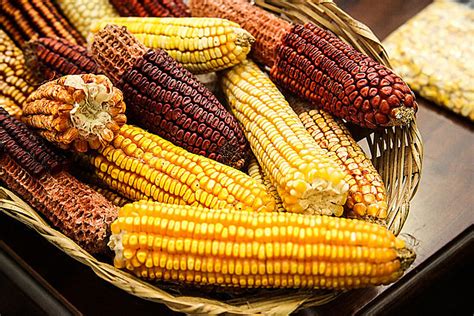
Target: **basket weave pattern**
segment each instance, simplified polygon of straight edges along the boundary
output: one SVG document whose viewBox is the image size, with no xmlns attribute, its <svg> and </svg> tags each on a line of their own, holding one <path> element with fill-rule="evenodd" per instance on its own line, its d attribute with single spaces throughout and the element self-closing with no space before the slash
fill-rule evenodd
<svg viewBox="0 0 474 316">
<path fill-rule="evenodd" d="M 336 298 L 341 292 L 327 291 L 265 290 L 244 292 L 233 295 L 231 299 L 219 300 L 213 295 L 202 296 L 203 291 L 190 291 L 191 295 L 186 295 L 150 284 L 93 257 L 71 240 L 53 228 L 46 222 L 27 204 L 6 188 L 0 187 L 0 211 L 34 229 L 50 242 L 75 259 L 90 267 L 99 277 L 129 293 L 145 299 L 165 304 L 174 311 L 195 314 L 217 314 L 221 313 L 240 314 L 258 313 L 273 314 L 287 314 L 299 308 L 322 305 Z M 389 204 L 387 225 L 395 234 L 399 233 L 409 213 L 409 204 L 418 187 L 422 166 L 423 144 L 415 122 L 407 126 L 390 128 L 370 133 L 361 140 L 368 146 L 375 167 L 380 173 L 386 186 Z M 387 54 L 377 37 L 364 25 L 353 19 L 329 0 L 312 1 L 294 0 L 287 1 L 267 0 L 256 0 L 256 4 L 283 17 L 296 22 L 310 21 L 330 30 L 356 48 L 384 64 L 390 66 Z"/>
</svg>

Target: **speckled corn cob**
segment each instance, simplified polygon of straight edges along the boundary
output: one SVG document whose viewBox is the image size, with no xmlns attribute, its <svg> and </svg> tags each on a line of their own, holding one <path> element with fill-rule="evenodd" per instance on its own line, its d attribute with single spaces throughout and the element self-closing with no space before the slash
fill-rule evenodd
<svg viewBox="0 0 474 316">
<path fill-rule="evenodd" d="M 115 7 L 121 16 L 156 17 L 186 17 L 190 15 L 189 9 L 182 0 L 109 0 Z"/>
<path fill-rule="evenodd" d="M 118 194 L 111 190 L 101 187 L 97 185 L 91 185 L 91 188 L 96 191 L 102 195 L 109 201 L 114 205 L 120 207 L 124 206 L 126 204 L 131 202 L 130 200 Z"/>
<path fill-rule="evenodd" d="M 383 219 L 387 217 L 387 202 L 386 191 L 381 177 L 370 161 L 357 143 L 352 137 L 349 131 L 345 126 L 342 121 L 334 118 L 328 113 L 323 110 L 312 109 L 308 109 L 303 102 L 293 99 L 289 101 L 295 111 L 308 131 L 313 137 L 318 145 L 322 148 L 328 150 L 328 154 L 334 157 L 338 164 L 346 173 L 345 179 L 349 186 L 349 193 L 345 207 L 347 211 L 347 216 L 368 219 Z"/>
<path fill-rule="evenodd" d="M 24 105 L 22 120 L 49 141 L 64 149 L 71 148 L 78 152 L 86 152 L 89 148 L 96 149 L 112 141 L 121 126 L 126 122 L 125 111 L 125 105 L 121 91 L 114 87 L 108 78 L 102 75 L 85 74 L 81 75 L 68 75 L 42 85 L 30 95 Z"/>
<path fill-rule="evenodd" d="M 44 216 L 67 237 L 71 238 L 87 251 L 94 253 L 105 252 L 111 222 L 116 218 L 118 210 L 102 196 L 77 180 L 65 171 L 61 171 L 65 162 L 65 158 L 57 154 L 40 139 L 30 132 L 23 123 L 8 115 L 4 110 L 0 108 L 0 181 L 12 190 Z"/>
<path fill-rule="evenodd" d="M 39 83 L 59 78 L 65 75 L 86 74 L 84 73 L 96 74 L 100 73 L 99 68 L 85 47 L 70 43 L 63 39 L 57 38 L 40 38 L 40 39 L 29 41 L 24 49 L 25 53 L 26 63 L 30 71 L 34 73 L 36 81 Z"/>
<path fill-rule="evenodd" d="M 276 187 L 272 184 L 270 179 L 266 176 L 263 170 L 259 164 L 257 159 L 252 155 L 249 161 L 247 172 L 252 178 L 261 183 L 267 188 L 267 192 L 275 199 L 276 204 L 275 211 L 280 212 L 284 212 L 285 210 L 283 206 L 282 200 L 278 194 Z"/>
<path fill-rule="evenodd" d="M 234 114 L 243 126 L 247 138 L 254 153 L 265 173 L 277 189 L 286 211 L 311 214 L 333 214 L 339 216 L 343 214 L 343 206 L 347 198 L 348 185 L 344 180 L 344 174 L 333 157 L 329 157 L 326 150 L 320 148 L 312 138 L 277 88 L 257 65 L 248 60 L 225 72 L 222 81 L 223 91 Z"/>
<path fill-rule="evenodd" d="M 15 118 L 11 116 L 2 108 L 0 108 L 0 155 L 7 154 L 32 176 L 37 176 L 49 172 L 54 172 L 63 168 L 66 160 L 65 157 L 57 153 L 37 136 L 31 133 L 25 125 Z"/>
<path fill-rule="evenodd" d="M 338 117 L 367 128 L 373 128 L 408 124 L 413 120 L 417 107 L 414 94 L 398 75 L 369 57 L 359 52 L 329 32 L 324 30 L 313 24 L 308 23 L 303 26 L 295 25 L 290 33 L 285 36 L 282 44 L 278 49 L 277 59 L 271 70 L 271 77 L 276 83 L 310 101 L 315 105 Z"/>
<path fill-rule="evenodd" d="M 191 0 L 190 5 L 192 16 L 199 17 L 216 17 L 230 20 L 237 23 L 244 29 L 251 33 L 256 39 L 251 54 L 256 60 L 272 67 L 275 57 L 276 49 L 284 35 L 291 29 L 291 24 L 262 9 L 255 6 L 244 0 Z"/>
<path fill-rule="evenodd" d="M 435 1 L 389 36 L 384 42 L 384 46 L 387 50 L 391 58 L 391 62 L 394 68 L 415 91 L 425 98 L 445 107 L 474 121 L 474 61 L 474 47 L 473 43 L 474 33 L 474 10 L 456 1 Z"/>
<path fill-rule="evenodd" d="M 2 4 L 0 8 L 0 23 L 16 43 L 20 45 L 29 40 L 41 37 L 60 37 L 72 42 L 80 45 L 85 43 L 84 39 L 64 17 L 62 14 L 51 0 L 2 0 Z"/>
<path fill-rule="evenodd" d="M 185 68 L 194 73 L 205 73 L 217 71 L 230 67 L 243 61 L 249 52 L 254 39 L 248 32 L 240 28 L 238 24 L 223 19 L 211 18 L 105 18 L 91 28 L 91 32 L 98 32 L 108 24 L 127 26 L 128 31 L 149 48 L 160 48 L 166 51 L 170 56 L 178 61 Z"/>
<path fill-rule="evenodd" d="M 94 154 L 88 156 L 90 164 L 94 167 L 96 175 L 112 189 L 132 200 L 148 199 L 173 204 L 179 204 L 198 205 L 216 208 L 230 208 L 252 211 L 273 211 L 275 206 L 274 200 L 266 191 L 265 187 L 247 175 L 233 168 L 202 156 L 192 154 L 155 135 L 149 133 L 137 127 L 125 124 L 120 130 L 114 141 Z"/>
<path fill-rule="evenodd" d="M 34 89 L 31 85 L 32 77 L 30 72 L 25 67 L 25 60 L 22 52 L 14 43 L 3 30 L 0 29 L 0 107 L 5 108 L 12 116 L 20 117 L 22 113 L 22 106 L 27 97 Z"/>
<path fill-rule="evenodd" d="M 215 97 L 212 93 L 199 82 L 190 72 L 183 68 L 164 51 L 147 49 L 123 27 L 109 25 L 95 35 L 92 45 L 92 53 L 97 63 L 101 68 L 116 84 L 123 92 L 127 108 L 127 115 L 130 120 L 195 154 L 202 155 L 237 168 L 242 168 L 249 154 L 248 144 L 238 122 Z"/>
<path fill-rule="evenodd" d="M 143 201 L 125 205 L 119 212 L 119 216 L 111 226 L 112 234 L 109 246 L 115 251 L 114 266 L 124 268 L 138 276 L 149 280 L 186 282 L 194 284 L 249 288 L 351 289 L 391 283 L 398 279 L 414 260 L 416 254 L 406 247 L 404 242 L 382 226 L 355 220 L 323 216 L 273 212 L 261 214 L 222 209 L 214 210 L 198 207 L 182 206 Z"/>
<path fill-rule="evenodd" d="M 118 17 L 119 14 L 108 0 L 56 0 L 61 10 L 67 18 L 76 28 L 84 38 L 87 38 L 92 24 L 101 19 L 101 18 L 114 17 Z"/>
</svg>

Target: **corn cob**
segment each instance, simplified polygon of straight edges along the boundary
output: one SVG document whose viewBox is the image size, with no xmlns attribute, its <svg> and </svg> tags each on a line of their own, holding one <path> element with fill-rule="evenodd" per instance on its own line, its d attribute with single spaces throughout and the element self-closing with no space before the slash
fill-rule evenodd
<svg viewBox="0 0 474 316">
<path fill-rule="evenodd" d="M 47 82 L 30 95 L 24 105 L 22 119 L 26 124 L 35 129 L 46 139 L 64 149 L 72 148 L 79 152 L 85 152 L 90 148 L 96 149 L 113 140 L 115 134 L 126 121 L 125 113 L 125 105 L 121 91 L 114 87 L 108 78 L 102 75 L 85 74 L 65 76 L 53 81 Z"/>
<path fill-rule="evenodd" d="M 334 214 L 338 216 L 342 215 L 347 195 L 348 186 L 344 179 L 344 174 L 333 158 L 329 156 L 326 151 L 320 148 L 312 138 L 277 88 L 259 68 L 251 61 L 247 60 L 228 71 L 224 74 L 222 82 L 224 92 L 234 114 L 243 126 L 252 149 L 264 171 L 277 189 L 286 210 L 290 212 L 317 214 Z"/>
<path fill-rule="evenodd" d="M 129 17 L 127 16 L 148 17 L 186 17 L 190 16 L 189 8 L 186 5 L 183 0 L 109 0 L 111 3 L 120 14 L 122 16 Z"/>
<path fill-rule="evenodd" d="M 196 205 L 217 208 L 232 208 L 250 211 L 273 211 L 275 206 L 274 200 L 266 191 L 265 187 L 247 175 L 233 168 L 201 156 L 192 154 L 155 135 L 133 126 L 125 124 L 120 130 L 114 141 L 107 146 L 99 149 L 97 153 L 87 156 L 95 174 L 111 189 L 132 200 L 148 199 L 166 203 Z"/>
<path fill-rule="evenodd" d="M 25 69 L 25 60 L 22 52 L 14 43 L 3 30 L 0 29 L 0 107 L 5 108 L 11 115 L 19 117 L 22 113 L 22 105 L 26 98 L 34 89 L 31 85 L 32 77 L 30 72 Z"/>
<path fill-rule="evenodd" d="M 254 6 L 245 0 L 190 0 L 190 6 L 193 17 L 216 17 L 230 20 L 237 23 L 244 29 L 251 33 L 256 39 L 251 54 L 258 61 L 271 66 L 273 65 L 275 53 L 278 45 L 285 34 L 291 29 L 291 24 L 260 8 Z"/>
<path fill-rule="evenodd" d="M 336 116 L 364 127 L 373 128 L 409 124 L 414 118 L 417 107 L 414 95 L 402 79 L 389 69 L 356 50 L 329 32 L 309 23 L 303 26 L 296 24 L 290 27 L 288 23 L 273 15 L 272 20 L 280 20 L 279 32 L 274 30 L 264 40 L 260 40 L 267 32 L 269 18 L 261 18 L 261 16 L 271 14 L 254 7 L 242 0 L 192 0 L 191 7 L 193 16 L 211 16 L 225 18 L 238 23 L 260 41 L 263 45 L 254 47 L 253 51 L 257 59 L 271 67 L 271 77 L 273 81 Z"/>
<path fill-rule="evenodd" d="M 21 45 L 28 40 L 40 37 L 58 37 L 63 38 L 73 43 L 81 45 L 85 43 L 84 39 L 64 17 L 53 3 L 52 0 L 2 0 L 2 5 L 0 9 L 0 23 L 6 32 L 10 35 L 17 45 Z"/>
<path fill-rule="evenodd" d="M 349 192 L 346 204 L 347 216 L 354 217 L 369 219 L 383 219 L 387 217 L 387 202 L 386 191 L 381 177 L 370 161 L 357 143 L 352 137 L 349 131 L 345 126 L 342 121 L 334 118 L 328 113 L 323 110 L 314 109 L 310 110 L 299 100 L 294 99 L 289 101 L 295 111 L 308 131 L 313 137 L 318 145 L 322 148 L 328 150 L 329 155 L 333 156 L 339 165 L 346 173 L 345 179 L 349 186 Z"/>
<path fill-rule="evenodd" d="M 248 32 L 240 28 L 238 24 L 223 19 L 211 18 L 104 18 L 90 29 L 96 33 L 109 24 L 126 26 L 128 31 L 134 35 L 137 39 L 149 48 L 160 48 L 166 51 L 170 56 L 178 61 L 185 68 L 194 73 L 205 73 L 217 71 L 230 67 L 243 61 L 249 52 L 254 39 Z"/>
<path fill-rule="evenodd" d="M 250 176 L 258 182 L 263 184 L 267 188 L 267 192 L 275 199 L 276 204 L 275 211 L 284 212 L 285 210 L 283 206 L 282 201 L 277 191 L 276 187 L 272 184 L 270 179 L 265 175 L 263 170 L 259 164 L 256 158 L 252 155 L 249 161 L 247 172 Z"/>
<path fill-rule="evenodd" d="M 117 85 L 123 91 L 127 109 L 128 118 L 143 127 L 169 140 L 193 153 L 202 155 L 237 168 L 242 168 L 249 154 L 248 144 L 237 120 L 219 102 L 211 92 L 196 80 L 194 76 L 182 67 L 162 50 L 148 50 L 122 27 L 109 25 L 95 35 L 92 45 L 92 53 L 98 65 Z"/>
<path fill-rule="evenodd" d="M 412 121 L 417 108 L 414 94 L 402 80 L 388 68 L 378 63 L 371 58 L 357 51 L 352 47 L 328 32 L 311 23 L 304 25 L 296 25 L 285 37 L 283 43 L 279 48 L 276 61 L 271 70 L 271 76 L 274 81 L 293 92 L 311 101 L 325 110 L 336 116 L 364 127 L 373 128 L 386 126 L 405 125 Z"/>
<path fill-rule="evenodd" d="M 40 139 L 29 131 L 24 124 L 7 114 L 5 110 L 0 109 L 0 182 L 4 183 L 44 216 L 64 234 L 92 253 L 105 252 L 110 225 L 117 215 L 118 209 L 113 206 L 102 196 L 74 178 L 64 170 L 65 158 L 57 153 Z"/>
<path fill-rule="evenodd" d="M 3 153 L 7 154 L 13 159 L 24 169 L 30 174 L 34 176 L 40 175 L 46 172 L 54 172 L 63 168 L 64 166 L 65 157 L 58 154 L 38 137 L 30 132 L 25 125 L 18 120 L 12 117 L 2 108 L 0 108 L 0 144 L 3 145 L 0 149 L 0 155 Z"/>
<path fill-rule="evenodd" d="M 398 279 L 414 260 L 416 254 L 406 247 L 404 241 L 396 237 L 384 227 L 362 221 L 322 216 L 272 212 L 260 214 L 230 210 L 215 210 L 199 207 L 171 205 L 153 202 L 143 201 L 125 205 L 120 211 L 117 220 L 111 225 L 112 235 L 108 246 L 115 251 L 114 266 L 124 268 L 145 279 L 164 281 L 177 281 L 202 285 L 255 288 L 350 289 L 390 283 Z"/>
<path fill-rule="evenodd" d="M 85 38 L 87 38 L 92 24 L 101 19 L 101 18 L 112 17 L 118 17 L 119 14 L 108 0 L 56 0 L 61 10 L 71 23 L 81 34 Z"/>
<path fill-rule="evenodd" d="M 86 74 L 84 73 L 96 74 L 100 73 L 99 68 L 85 47 L 70 43 L 63 39 L 57 38 L 42 38 L 30 41 L 25 46 L 24 50 L 25 54 L 26 64 L 30 71 L 35 75 L 35 79 L 38 84 L 61 77 L 65 75 Z"/>
</svg>

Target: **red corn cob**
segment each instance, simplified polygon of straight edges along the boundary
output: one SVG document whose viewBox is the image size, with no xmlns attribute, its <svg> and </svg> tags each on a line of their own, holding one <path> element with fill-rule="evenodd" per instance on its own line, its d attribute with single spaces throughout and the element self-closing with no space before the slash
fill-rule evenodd
<svg viewBox="0 0 474 316">
<path fill-rule="evenodd" d="M 196 78 L 173 59 L 164 50 L 148 50 L 122 27 L 109 25 L 95 35 L 92 47 L 92 53 L 97 63 L 106 74 L 115 81 L 116 85 L 122 90 L 127 108 L 128 117 L 139 125 L 163 137 L 193 153 L 200 154 L 237 168 L 242 168 L 249 153 L 249 147 L 237 120 L 224 108 L 210 91 L 198 82 Z"/>
<path fill-rule="evenodd" d="M 121 16 L 157 17 L 186 17 L 190 16 L 189 8 L 186 5 L 182 0 L 113 0 L 109 0 Z"/>
<path fill-rule="evenodd" d="M 61 37 L 73 43 L 81 45 L 85 43 L 84 39 L 64 17 L 51 0 L 2 0 L 2 5 L 0 11 L 0 24 L 5 27 L 5 30 L 18 45 L 22 45 L 26 41 L 40 37 Z"/>
<path fill-rule="evenodd" d="M 316 105 L 331 113 L 348 121 L 364 127 L 373 128 L 385 126 L 405 125 L 411 121 L 417 108 L 417 104 L 413 93 L 400 77 L 395 74 L 389 69 L 351 47 L 329 32 L 322 29 L 311 23 L 304 25 L 295 25 L 290 33 L 285 36 L 283 43 L 279 48 L 276 61 L 271 71 L 271 76 L 274 81 L 293 92 L 311 101 Z"/>
<path fill-rule="evenodd" d="M 38 83 L 55 79 L 67 75 L 91 73 L 92 74 L 98 74 L 100 71 L 97 65 L 85 47 L 68 42 L 64 39 L 56 38 L 42 38 L 29 41 L 24 49 L 26 62 L 28 68 L 35 73 Z"/>
</svg>

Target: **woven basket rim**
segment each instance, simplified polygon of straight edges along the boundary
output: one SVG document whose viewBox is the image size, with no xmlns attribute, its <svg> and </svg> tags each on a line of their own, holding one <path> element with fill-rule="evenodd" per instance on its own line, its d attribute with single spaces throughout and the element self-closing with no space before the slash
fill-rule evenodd
<svg viewBox="0 0 474 316">
<path fill-rule="evenodd" d="M 300 308 L 322 305 L 336 298 L 342 292 L 330 291 L 261 290 L 273 294 L 271 298 L 258 296 L 233 299 L 226 302 L 199 297 L 173 295 L 158 287 L 139 279 L 125 271 L 120 270 L 105 262 L 100 261 L 88 253 L 67 237 L 53 228 L 34 210 L 14 193 L 0 185 L 0 210 L 9 216 L 27 225 L 68 255 L 91 268 L 97 276 L 131 294 L 144 299 L 164 304 L 175 311 L 191 314 L 254 314 L 258 313 L 273 314 L 288 314 Z M 409 213 L 409 204 L 416 192 L 419 184 L 422 169 L 423 145 L 415 120 L 407 126 L 390 128 L 380 131 L 373 131 L 365 139 L 368 144 L 374 165 L 381 175 L 386 184 L 389 202 L 389 216 L 387 220 L 388 226 L 395 234 L 399 233 Z M 294 21 L 310 20 L 329 29 L 334 33 L 358 49 L 384 64 L 390 66 L 389 59 L 381 43 L 368 27 L 351 17 L 330 0 L 314 0 L 310 1 L 298 0 L 281 1 L 277 0 L 255 0 L 256 4 L 268 10 L 284 16 Z"/>
</svg>

